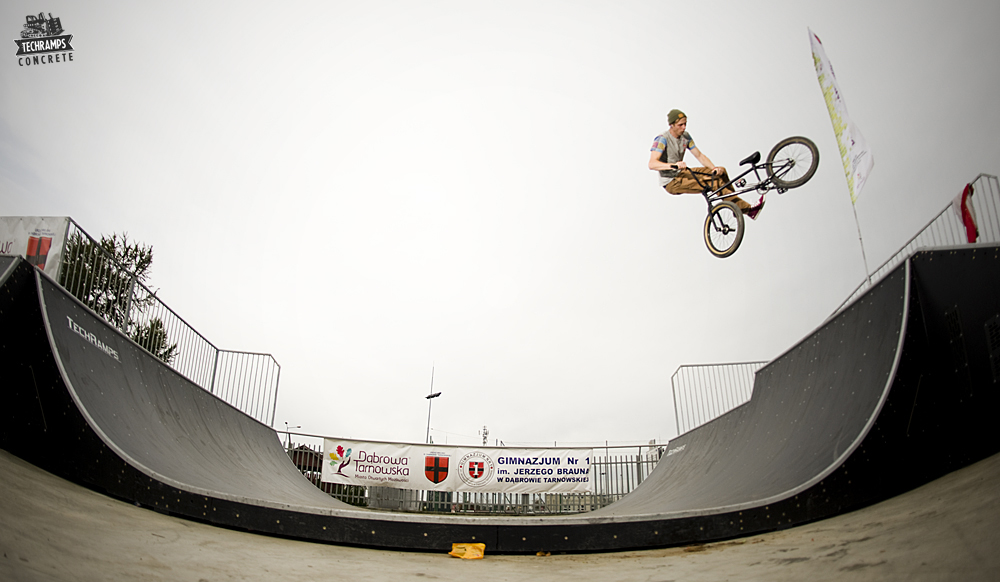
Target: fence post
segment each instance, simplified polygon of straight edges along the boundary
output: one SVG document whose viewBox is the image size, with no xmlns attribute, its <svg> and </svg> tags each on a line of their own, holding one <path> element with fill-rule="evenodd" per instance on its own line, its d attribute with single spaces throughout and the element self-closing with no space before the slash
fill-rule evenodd
<svg viewBox="0 0 1000 582">
<path fill-rule="evenodd" d="M 640 485 L 643 480 L 643 470 L 642 463 L 643 465 L 642 452 L 642 446 L 640 445 L 638 449 L 638 454 L 636 460 L 636 486 Z"/>
<path fill-rule="evenodd" d="M 673 403 L 675 414 L 675 429 L 678 435 L 683 434 L 680 428 L 680 424 L 678 411 L 677 400 L 677 391 L 674 379 L 677 373 L 676 371 L 671 378 Z"/>
<path fill-rule="evenodd" d="M 218 348 L 214 348 L 215 350 L 215 356 L 213 364 L 212 373 L 210 384 L 210 393 L 215 394 L 215 388 L 216 376 L 220 350 Z M 272 419 L 272 427 L 273 425 L 273 417 Z"/>
<path fill-rule="evenodd" d="M 126 305 L 124 321 L 124 332 L 127 336 L 131 334 L 130 328 L 132 323 L 131 318 L 131 308 L 135 292 L 136 277 L 134 273 L 130 277 L 130 288 L 127 305 Z"/>
<path fill-rule="evenodd" d="M 272 360 L 278 368 L 277 376 L 276 377 L 274 387 L 274 392 L 272 402 L 272 414 L 271 419 L 270 426 L 274 427 L 274 420 L 276 412 L 277 399 L 278 395 L 278 391 L 280 384 L 280 367 L 272 356 Z"/>
</svg>

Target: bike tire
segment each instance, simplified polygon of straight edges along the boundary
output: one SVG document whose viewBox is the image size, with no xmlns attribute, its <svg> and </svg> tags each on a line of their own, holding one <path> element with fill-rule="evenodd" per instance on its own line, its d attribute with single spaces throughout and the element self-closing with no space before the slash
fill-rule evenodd
<svg viewBox="0 0 1000 582">
<path fill-rule="evenodd" d="M 780 188 L 789 189 L 801 186 L 810 180 L 815 173 L 819 162 L 819 151 L 815 144 L 808 138 L 797 136 L 787 138 L 781 141 L 773 147 L 767 158 L 766 171 L 773 184 Z M 775 172 L 775 164 L 779 166 L 779 172 Z M 791 166 L 786 168 L 786 162 L 791 162 Z"/>
<path fill-rule="evenodd" d="M 705 221 L 704 230 L 704 237 L 706 245 L 711 253 L 718 258 L 725 258 L 735 253 L 742 241 L 744 234 L 744 221 L 742 211 L 732 202 L 721 202 L 711 208 Z"/>
</svg>

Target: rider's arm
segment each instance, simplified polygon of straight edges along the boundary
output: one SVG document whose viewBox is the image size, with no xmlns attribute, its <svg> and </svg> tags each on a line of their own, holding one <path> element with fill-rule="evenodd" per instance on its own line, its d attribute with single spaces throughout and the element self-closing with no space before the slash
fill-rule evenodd
<svg viewBox="0 0 1000 582">
<path fill-rule="evenodd" d="M 681 169 L 687 166 L 683 161 L 670 163 L 666 163 L 659 160 L 661 152 L 655 150 L 651 152 L 648 169 L 657 171 L 662 170 L 666 170 Z"/>
<path fill-rule="evenodd" d="M 708 168 L 715 172 L 717 168 L 707 156 L 701 152 L 699 148 L 695 147 L 690 150 L 693 155 L 702 163 L 704 167 Z"/>
</svg>

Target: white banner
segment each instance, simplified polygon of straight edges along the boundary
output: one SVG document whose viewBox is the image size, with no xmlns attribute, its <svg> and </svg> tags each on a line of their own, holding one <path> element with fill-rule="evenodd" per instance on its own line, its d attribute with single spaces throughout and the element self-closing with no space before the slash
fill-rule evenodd
<svg viewBox="0 0 1000 582">
<path fill-rule="evenodd" d="M 0 254 L 19 255 L 51 276 L 56 279 L 62 258 L 69 221 L 68 217 L 0 217 Z"/>
<path fill-rule="evenodd" d="M 566 449 L 480 448 L 439 445 L 412 445 L 331 439 L 325 439 L 322 472 L 322 482 L 369 486 L 382 486 L 405 489 L 448 491 L 525 493 L 593 493 L 591 474 L 592 449 Z"/>
<path fill-rule="evenodd" d="M 873 156 L 864 137 L 851 120 L 842 94 L 839 89 L 833 69 L 826 55 L 820 39 L 809 29 L 813 58 L 820 86 L 827 105 L 837 140 L 847 180 L 852 203 L 856 202 L 873 167 Z"/>
</svg>

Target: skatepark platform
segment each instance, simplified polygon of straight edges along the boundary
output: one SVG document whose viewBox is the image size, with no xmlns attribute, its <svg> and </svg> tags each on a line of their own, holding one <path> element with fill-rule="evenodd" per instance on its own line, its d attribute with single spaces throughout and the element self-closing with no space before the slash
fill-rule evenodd
<svg viewBox="0 0 1000 582">
<path fill-rule="evenodd" d="M 388 551 L 294 541 L 210 526 L 136 507 L 68 482 L 0 450 L 0 580 L 21 582 L 84 581 L 231 580 L 267 582 L 335 579 L 467 581 L 471 579 L 544 582 L 592 580 L 619 582 L 682 580 L 686 582 L 717 581 L 817 582 L 866 579 L 882 582 L 993 581 L 1000 579 L 1000 536 L 995 525 L 1000 519 L 1000 499 L 995 492 L 1000 476 L 1000 455 L 995 455 L 904 494 L 854 512 L 794 528 L 726 541 L 662 549 L 594 554 L 497 555 L 487 550 L 485 559 L 472 562 L 437 553 Z"/>
<path fill-rule="evenodd" d="M 786 529 L 849 512 L 898 495 L 1000 451 L 1000 435 L 991 427 L 1000 395 L 1000 246 L 976 245 L 920 251 L 818 329 L 757 372 L 751 401 L 671 441 L 655 472 L 620 502 L 590 513 L 547 517 L 460 516 L 392 513 L 359 509 L 330 498 L 307 481 L 290 461 L 275 432 L 208 393 L 141 349 L 37 270 L 15 257 L 0 257 L 0 365 L 4 380 L 0 447 L 56 475 L 99 492 L 166 514 L 228 528 L 296 539 L 384 549 L 447 551 L 453 542 L 485 542 L 490 553 L 593 552 L 700 544 Z"/>
</svg>

